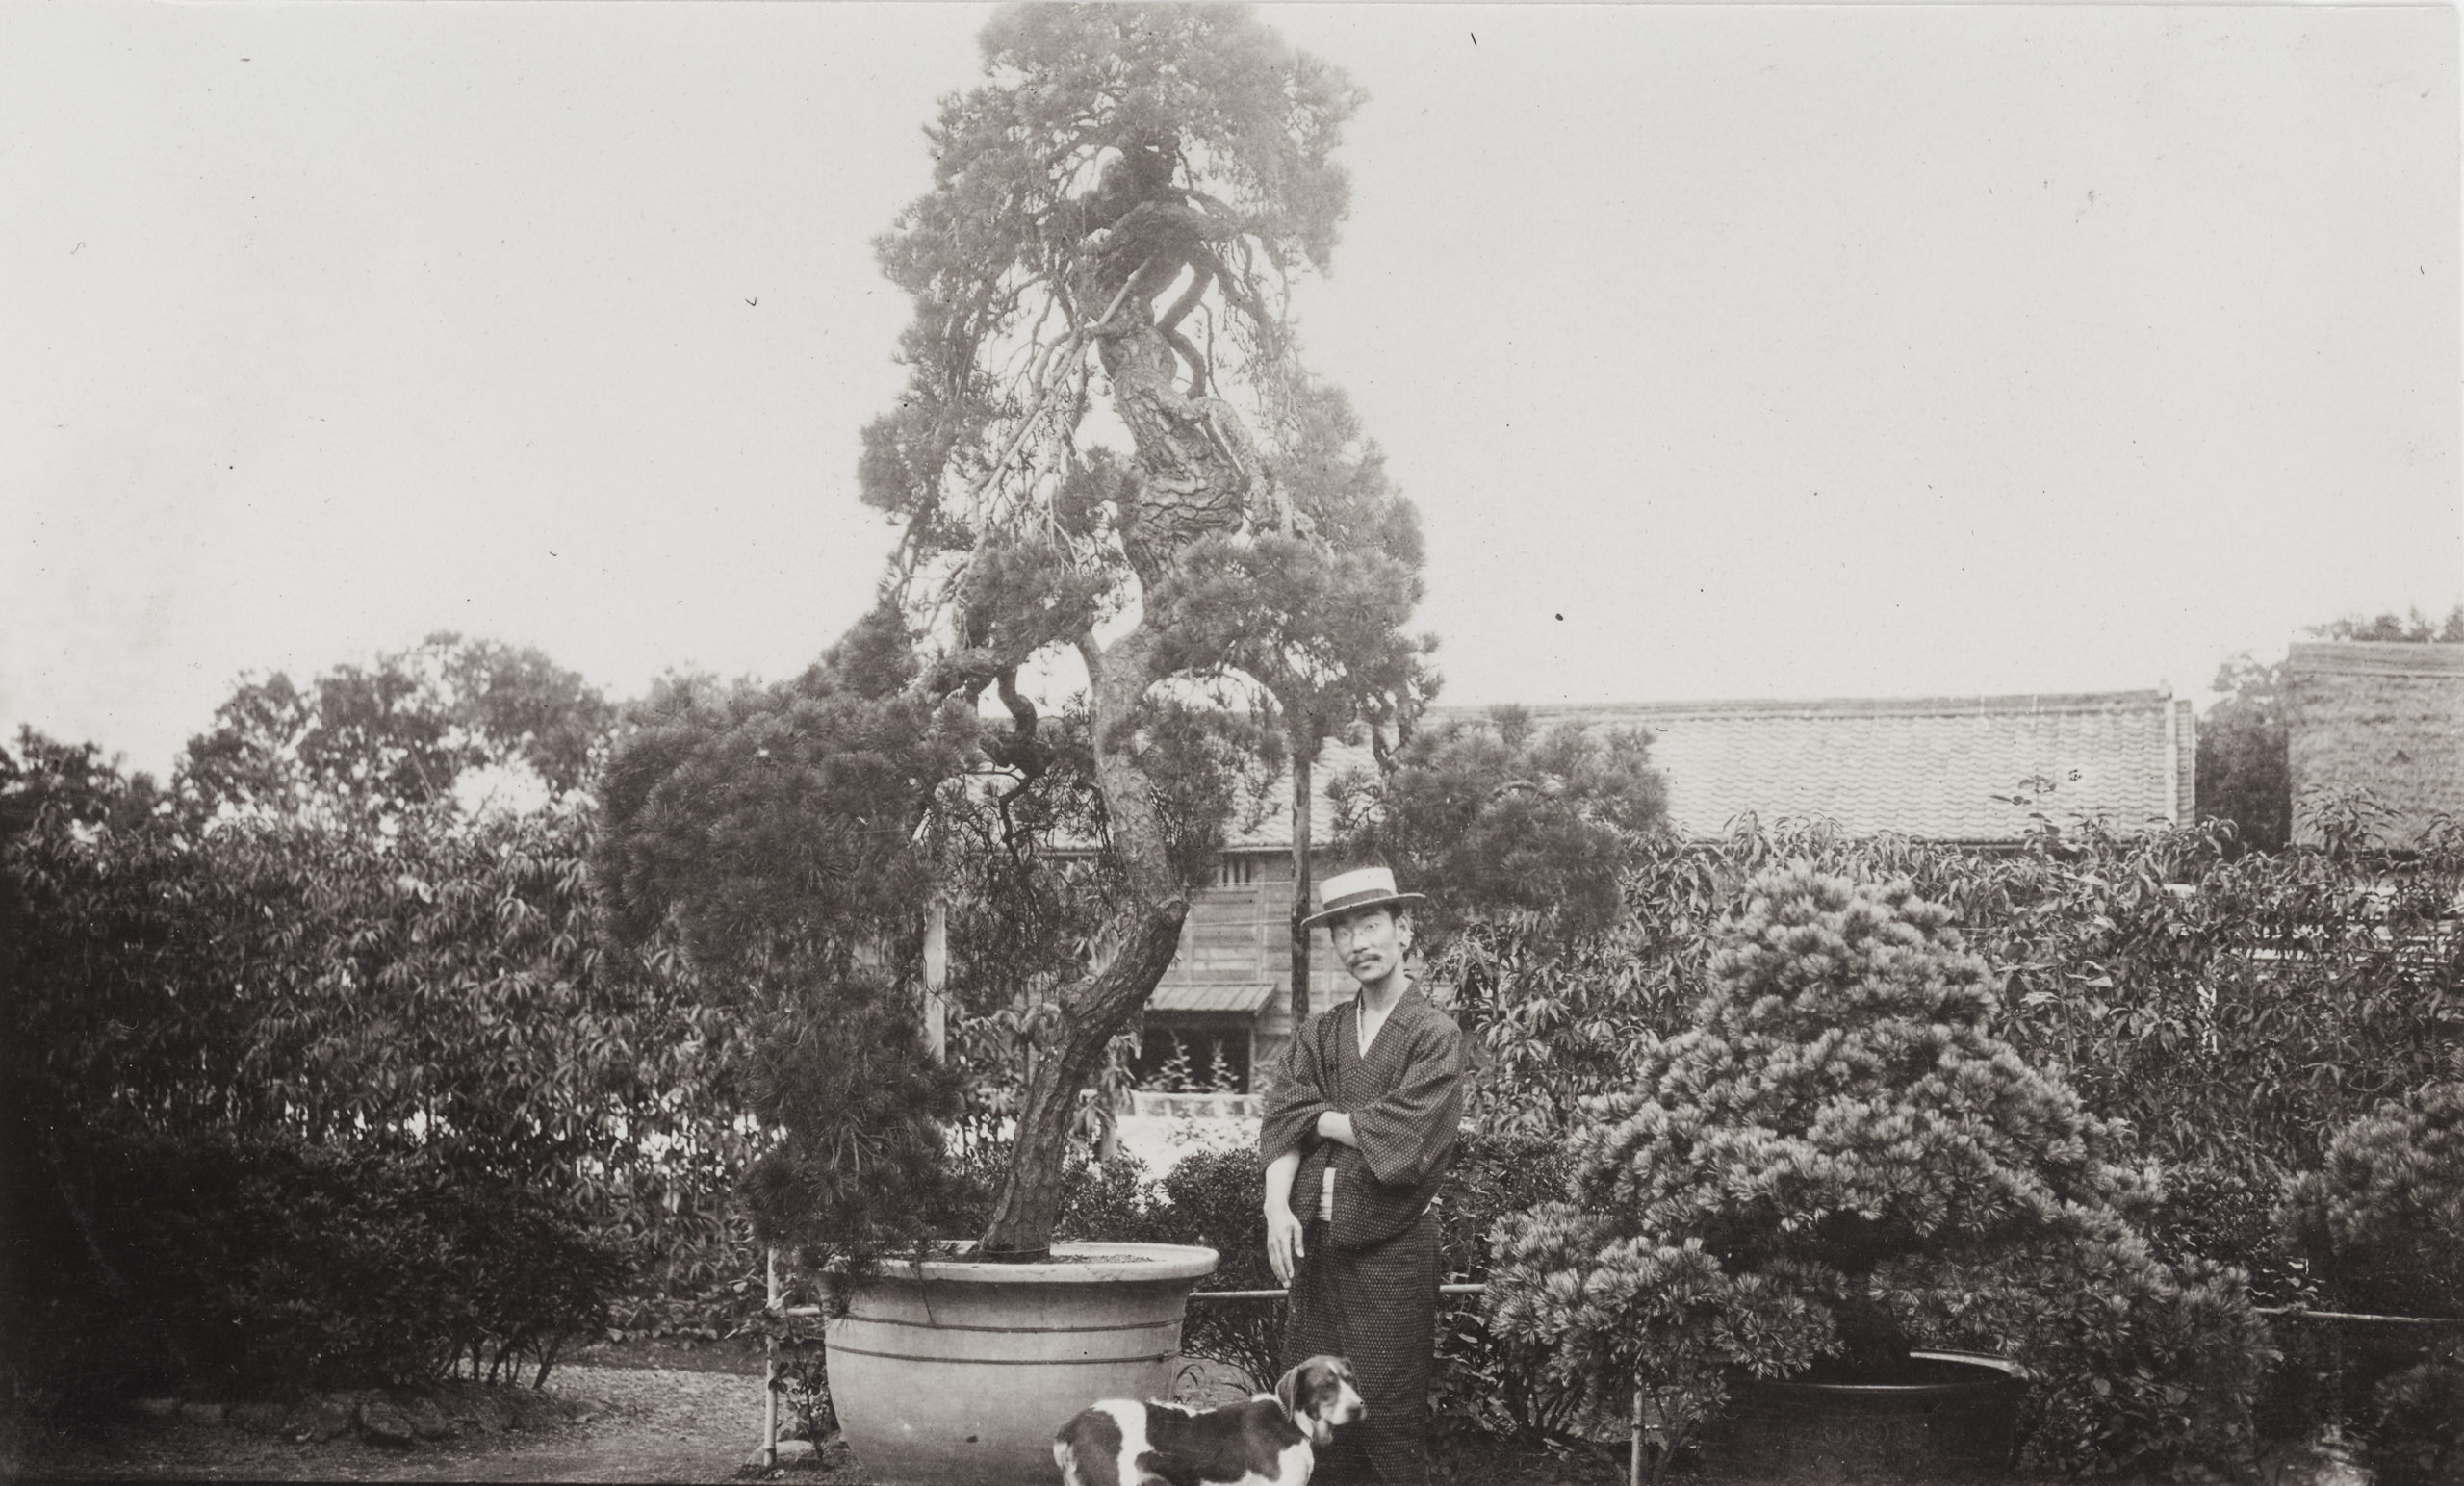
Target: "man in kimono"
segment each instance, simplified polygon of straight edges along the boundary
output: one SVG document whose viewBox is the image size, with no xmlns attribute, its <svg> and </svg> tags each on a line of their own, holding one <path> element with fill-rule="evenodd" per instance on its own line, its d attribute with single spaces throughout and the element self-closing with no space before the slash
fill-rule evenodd
<svg viewBox="0 0 2464 1486">
<path fill-rule="evenodd" d="M 1458 1026 L 1408 982 L 1402 966 L 1412 937 L 1408 906 L 1424 898 L 1399 892 L 1390 869 L 1374 867 L 1331 876 L 1322 885 L 1323 910 L 1306 922 L 1328 924 L 1336 958 L 1360 985 L 1356 998 L 1311 1018 L 1296 1032 L 1277 1075 L 1261 1132 L 1270 1264 L 1291 1293 L 1283 1347 L 1285 1367 L 1321 1352 L 1349 1358 L 1368 1412 L 1321 1455 L 1319 1481 L 1373 1479 L 1381 1486 L 1421 1486 L 1427 1478 L 1427 1411 L 1439 1274 L 1439 1221 L 1432 1205 L 1454 1157 L 1464 1093 L 1465 1047 Z"/>
</svg>

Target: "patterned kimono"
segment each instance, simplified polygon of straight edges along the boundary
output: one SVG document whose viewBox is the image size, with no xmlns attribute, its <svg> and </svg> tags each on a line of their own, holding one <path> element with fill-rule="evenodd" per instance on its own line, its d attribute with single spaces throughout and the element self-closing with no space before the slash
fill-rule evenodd
<svg viewBox="0 0 2464 1486">
<path fill-rule="evenodd" d="M 1322 1456 L 1322 1481 L 1344 1479 L 1348 1458 L 1362 1453 L 1383 1486 L 1416 1486 L 1426 1479 L 1426 1416 L 1438 1284 L 1438 1218 L 1430 1207 L 1453 1160 L 1464 1092 L 1465 1048 L 1460 1029 L 1416 988 L 1406 988 L 1363 1057 L 1356 1002 L 1338 1006 L 1308 1020 L 1288 1048 L 1262 1125 L 1262 1157 L 1267 1164 L 1295 1149 L 1304 1155 L 1291 1191 L 1293 1210 L 1303 1219 L 1306 1250 L 1294 1280 L 1283 1343 L 1285 1367 L 1320 1352 L 1345 1356 L 1352 1362 L 1368 1411 L 1362 1422 L 1338 1431 L 1337 1444 Z M 1358 1147 L 1318 1139 L 1317 1117 L 1329 1109 L 1349 1114 Z M 1319 1217 L 1327 1168 L 1335 1172 L 1331 1220 Z"/>
</svg>

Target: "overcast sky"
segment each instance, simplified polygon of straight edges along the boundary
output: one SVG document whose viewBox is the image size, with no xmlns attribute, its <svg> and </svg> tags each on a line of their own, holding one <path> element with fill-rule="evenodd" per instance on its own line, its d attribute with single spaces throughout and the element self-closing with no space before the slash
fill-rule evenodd
<svg viewBox="0 0 2464 1486">
<path fill-rule="evenodd" d="M 1430 628 L 1455 703 L 2204 688 L 2220 661 L 2336 615 L 2464 598 L 2464 498 L 2459 497 L 2457 20 L 2452 8 L 1409 7 L 1270 8 L 1286 37 L 1346 67 L 1372 94 L 1345 146 L 1356 203 L 1331 275 L 1300 299 L 1305 360 L 1349 390 L 1428 527 Z M 939 95 L 975 80 L 977 7 L 823 5 L 183 6 L 0 6 L 0 724 L 95 741 L 161 770 L 244 672 L 310 674 L 448 628 L 538 646 L 621 697 L 671 666 L 782 678 L 809 660 L 865 605 L 890 536 L 853 494 L 859 429 L 893 397 L 906 302 L 875 270 L 868 243 L 930 179 L 923 129 Z"/>
</svg>

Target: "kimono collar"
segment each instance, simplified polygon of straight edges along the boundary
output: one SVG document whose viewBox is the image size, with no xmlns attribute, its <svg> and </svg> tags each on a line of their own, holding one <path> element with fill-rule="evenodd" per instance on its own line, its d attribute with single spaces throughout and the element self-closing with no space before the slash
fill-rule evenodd
<svg viewBox="0 0 2464 1486">
<path fill-rule="evenodd" d="M 1407 1024 L 1423 1015 L 1431 1006 L 1416 982 L 1407 982 L 1406 988 L 1389 1010 L 1381 1026 L 1381 1034 L 1385 1027 Z M 1366 1012 L 1357 993 L 1352 1003 L 1356 1029 L 1359 1017 Z"/>
</svg>

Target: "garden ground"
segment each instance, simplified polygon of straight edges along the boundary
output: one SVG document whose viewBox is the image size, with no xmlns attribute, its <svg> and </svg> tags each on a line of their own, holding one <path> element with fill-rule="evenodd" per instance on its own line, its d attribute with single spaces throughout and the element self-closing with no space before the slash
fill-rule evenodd
<svg viewBox="0 0 2464 1486">
<path fill-rule="evenodd" d="M 545 1407 L 526 1412 L 526 1427 L 398 1449 L 346 1437 L 310 1445 L 210 1423 L 128 1419 L 100 1439 L 37 1431 L 17 1449 L 0 1450 L 0 1476 L 8 1479 L 472 1481 L 730 1483 L 767 1478 L 797 1486 L 867 1486 L 837 1442 L 825 1447 L 814 1464 L 767 1472 L 747 1463 L 761 1432 L 759 1353 L 732 1344 L 693 1348 L 638 1341 L 587 1348 L 550 1378 Z M 1449 1442 L 1434 1454 L 1435 1486 L 1610 1486 L 1624 1479 L 1623 1460 L 1511 1450 L 1477 1440 Z M 2338 1458 L 2279 1458 L 2268 1475 L 2289 1486 L 2359 1486 L 2367 1479 Z M 1679 1473 L 1679 1486 L 1801 1486 L 1707 1471 Z M 2006 1486 L 2045 1486 L 2018 1476 Z"/>
</svg>

